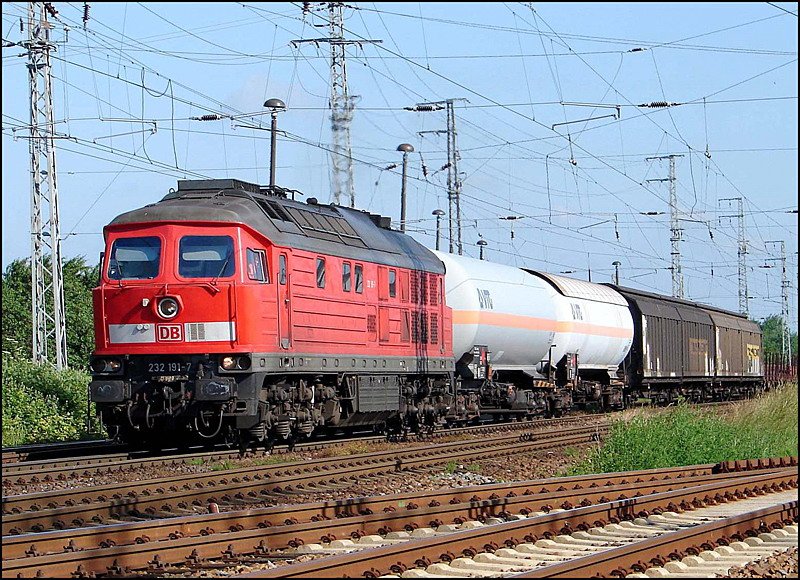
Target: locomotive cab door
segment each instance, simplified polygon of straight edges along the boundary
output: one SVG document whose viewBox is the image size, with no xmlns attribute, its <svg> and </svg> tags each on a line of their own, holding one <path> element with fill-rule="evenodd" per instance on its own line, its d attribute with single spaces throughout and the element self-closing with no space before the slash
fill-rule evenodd
<svg viewBox="0 0 800 580">
<path fill-rule="evenodd" d="M 278 337 L 281 348 L 285 349 L 289 349 L 291 345 L 291 314 L 289 262 L 288 253 L 282 252 L 279 254 L 278 275 L 278 303 L 277 307 L 278 315 Z"/>
</svg>

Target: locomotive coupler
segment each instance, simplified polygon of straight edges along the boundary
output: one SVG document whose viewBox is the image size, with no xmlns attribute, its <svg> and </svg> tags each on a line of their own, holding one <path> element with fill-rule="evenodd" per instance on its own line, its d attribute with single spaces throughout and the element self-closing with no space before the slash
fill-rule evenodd
<svg viewBox="0 0 800 580">
<path fill-rule="evenodd" d="M 233 379 L 218 377 L 211 379 L 200 379 L 195 382 L 195 399 L 199 401 L 226 401 L 237 396 L 237 391 L 236 384 Z"/>
</svg>

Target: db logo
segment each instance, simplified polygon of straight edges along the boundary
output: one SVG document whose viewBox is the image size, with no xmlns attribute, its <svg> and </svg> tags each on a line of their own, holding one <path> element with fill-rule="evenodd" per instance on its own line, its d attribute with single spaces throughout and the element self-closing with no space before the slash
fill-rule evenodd
<svg viewBox="0 0 800 580">
<path fill-rule="evenodd" d="M 178 324 L 161 324 L 157 326 L 157 341 L 182 341 L 182 325 Z"/>
</svg>

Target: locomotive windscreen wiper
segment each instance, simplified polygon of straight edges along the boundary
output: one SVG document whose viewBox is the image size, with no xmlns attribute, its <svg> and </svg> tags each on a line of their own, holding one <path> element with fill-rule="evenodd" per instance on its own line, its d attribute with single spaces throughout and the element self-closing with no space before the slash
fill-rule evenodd
<svg viewBox="0 0 800 580">
<path fill-rule="evenodd" d="M 118 276 L 117 278 L 118 284 L 120 288 L 123 286 L 122 281 L 124 275 L 122 267 L 120 260 L 116 258 L 112 258 L 116 265 L 117 274 Z"/>
<path fill-rule="evenodd" d="M 232 253 L 227 253 L 226 257 L 218 274 L 212 279 L 211 284 L 215 287 L 218 280 L 218 278 L 222 275 L 226 268 L 232 256 Z"/>
</svg>

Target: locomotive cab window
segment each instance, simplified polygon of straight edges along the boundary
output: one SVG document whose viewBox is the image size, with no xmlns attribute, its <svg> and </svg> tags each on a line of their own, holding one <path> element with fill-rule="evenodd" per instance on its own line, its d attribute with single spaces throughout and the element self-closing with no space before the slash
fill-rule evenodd
<svg viewBox="0 0 800 580">
<path fill-rule="evenodd" d="M 266 261 L 265 252 L 262 250 L 255 250 L 248 248 L 247 251 L 247 263 L 248 277 L 249 279 L 269 283 L 269 276 Z"/>
<path fill-rule="evenodd" d="M 285 254 L 281 254 L 279 257 L 279 269 L 278 280 L 280 285 L 286 285 L 287 281 L 287 260 Z"/>
<path fill-rule="evenodd" d="M 233 239 L 229 236 L 185 236 L 180 240 L 179 249 L 179 276 L 186 278 L 211 278 L 230 277 L 235 273 L 235 260 L 233 244 Z"/>
<path fill-rule="evenodd" d="M 132 279 L 152 279 L 158 275 L 160 265 L 161 241 L 158 237 L 141 237 L 137 238 L 121 238 L 114 241 L 109 259 L 108 277 L 113 280 Z"/>
<path fill-rule="evenodd" d="M 354 278 L 355 276 L 355 292 L 360 294 L 363 293 L 363 266 L 360 264 L 356 264 L 355 267 Z"/>
<path fill-rule="evenodd" d="M 388 277 L 389 293 L 389 297 L 396 297 L 396 271 L 390 268 Z"/>
<path fill-rule="evenodd" d="M 342 271 L 342 290 L 345 292 L 351 292 L 351 264 L 348 262 L 343 262 Z"/>
<path fill-rule="evenodd" d="M 325 260 L 322 258 L 317 258 L 316 265 L 316 283 L 318 288 L 325 288 Z"/>
</svg>

